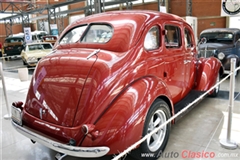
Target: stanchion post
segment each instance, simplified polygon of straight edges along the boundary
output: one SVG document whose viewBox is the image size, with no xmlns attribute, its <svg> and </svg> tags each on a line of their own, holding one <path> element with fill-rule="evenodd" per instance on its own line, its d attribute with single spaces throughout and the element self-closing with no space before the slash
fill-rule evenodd
<svg viewBox="0 0 240 160">
<path fill-rule="evenodd" d="M 4 117 L 4 119 L 10 119 L 11 118 L 11 114 L 10 114 L 8 102 L 6 89 L 3 73 L 2 66 L 2 62 L 0 62 L 0 74 L 2 79 L 2 83 L 3 89 L 5 100 L 7 111 L 7 113 Z"/>
<path fill-rule="evenodd" d="M 234 96 L 235 80 L 235 72 L 236 60 L 237 59 L 233 58 L 231 60 L 231 72 L 229 73 L 232 73 L 230 77 L 230 84 L 229 99 L 229 103 L 228 118 L 227 135 L 227 139 L 220 140 L 220 143 L 223 148 L 230 149 L 235 149 L 239 146 L 237 146 L 236 142 L 232 141 L 231 139 L 231 135 L 232 119 L 232 115 L 234 104 Z"/>
</svg>

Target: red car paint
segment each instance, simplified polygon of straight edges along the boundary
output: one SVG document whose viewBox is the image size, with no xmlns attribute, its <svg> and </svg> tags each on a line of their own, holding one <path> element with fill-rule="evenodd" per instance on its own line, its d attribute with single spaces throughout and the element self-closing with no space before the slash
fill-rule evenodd
<svg viewBox="0 0 240 160">
<path fill-rule="evenodd" d="M 66 144 L 73 138 L 76 142 L 76 146 L 107 146 L 111 149 L 108 154 L 114 154 L 122 151 L 141 138 L 145 119 L 149 108 L 156 98 L 162 98 L 169 104 L 172 115 L 174 114 L 174 104 L 182 100 L 191 90 L 195 89 L 201 91 L 205 91 L 214 85 L 220 68 L 221 64 L 215 57 L 197 59 L 197 50 L 192 29 L 183 19 L 174 15 L 151 11 L 118 11 L 116 12 L 108 12 L 86 17 L 79 20 L 69 25 L 60 36 L 55 45 L 54 52 L 44 58 L 39 62 L 32 78 L 27 97 L 23 109 L 23 126 L 60 142 Z M 85 43 L 80 40 L 74 43 L 60 44 L 62 38 L 73 28 L 83 25 L 99 24 L 106 24 L 112 27 L 114 32 L 110 40 L 105 43 Z M 177 26 L 180 30 L 180 46 L 176 48 L 167 48 L 164 41 L 166 33 L 164 27 L 166 25 L 172 25 Z M 144 49 L 144 41 L 147 33 L 155 25 L 159 30 L 159 47 L 151 50 Z M 81 130 L 83 124 L 89 124 L 94 125 L 90 133 L 85 136 Z M 184 29 L 188 29 L 191 40 L 191 47 L 186 47 L 184 35 Z M 92 53 L 98 49 L 100 49 L 98 53 L 88 57 Z M 39 114 L 40 110 L 44 110 L 44 114 Z"/>
</svg>

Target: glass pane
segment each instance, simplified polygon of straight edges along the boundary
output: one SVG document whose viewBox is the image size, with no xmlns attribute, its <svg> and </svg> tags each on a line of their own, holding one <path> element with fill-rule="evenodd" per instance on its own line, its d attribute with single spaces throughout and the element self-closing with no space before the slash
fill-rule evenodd
<svg viewBox="0 0 240 160">
<path fill-rule="evenodd" d="M 155 27 L 152 27 L 146 35 L 144 42 L 144 48 L 148 50 L 151 50 L 159 48 L 159 28 L 157 26 L 153 26 Z"/>
<path fill-rule="evenodd" d="M 91 25 L 89 29 L 85 35 L 82 39 L 81 42 L 86 43 L 105 43 L 109 41 L 112 37 L 113 35 L 113 31 L 112 27 L 108 25 L 98 24 L 93 24 L 95 25 Z"/>
<path fill-rule="evenodd" d="M 75 28 L 71 30 L 63 36 L 64 37 L 60 40 L 60 44 L 62 44 L 75 43 L 79 41 L 81 37 L 87 26 L 86 25 L 84 26 L 80 26 Z"/>
<path fill-rule="evenodd" d="M 167 48 L 176 48 L 180 47 L 181 42 L 180 37 L 180 30 L 177 26 L 167 25 L 165 27 L 165 44 Z"/>
</svg>

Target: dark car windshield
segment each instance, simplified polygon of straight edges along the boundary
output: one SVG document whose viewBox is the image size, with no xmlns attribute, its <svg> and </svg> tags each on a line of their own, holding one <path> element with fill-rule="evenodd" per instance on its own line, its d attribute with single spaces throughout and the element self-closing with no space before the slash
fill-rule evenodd
<svg viewBox="0 0 240 160">
<path fill-rule="evenodd" d="M 23 39 L 21 38 L 9 38 L 11 39 L 6 39 L 5 42 L 8 43 L 22 42 L 23 42 Z"/>
<path fill-rule="evenodd" d="M 232 43 L 233 41 L 233 35 L 232 33 L 222 32 L 217 32 L 215 33 L 204 33 L 200 36 L 200 40 L 202 38 L 206 38 L 208 44 L 209 43 Z"/>
</svg>

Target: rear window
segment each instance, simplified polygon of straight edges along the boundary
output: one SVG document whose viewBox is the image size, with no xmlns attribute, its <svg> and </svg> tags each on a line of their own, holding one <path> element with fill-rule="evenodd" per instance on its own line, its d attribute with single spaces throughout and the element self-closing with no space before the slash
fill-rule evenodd
<svg viewBox="0 0 240 160">
<path fill-rule="evenodd" d="M 75 42 L 88 43 L 106 43 L 112 38 L 113 34 L 113 29 L 110 25 L 106 24 L 92 24 L 88 26 L 80 26 L 76 27 L 68 32 L 61 38 L 60 43 L 60 44 L 77 43 Z"/>
<path fill-rule="evenodd" d="M 62 44 L 64 44 L 75 43 L 79 41 L 81 37 L 87 26 L 85 25 L 83 26 L 79 26 L 74 28 L 66 33 L 61 39 L 59 43 Z"/>
<path fill-rule="evenodd" d="M 5 43 L 10 43 L 23 42 L 23 39 L 19 38 L 10 38 L 12 39 L 7 39 L 6 38 Z"/>
<path fill-rule="evenodd" d="M 83 37 L 81 41 L 83 43 L 105 43 L 109 41 L 112 37 L 113 34 L 113 30 L 111 26 L 110 25 L 102 24 L 93 24 L 89 26 L 89 28 L 86 33 Z"/>
</svg>

